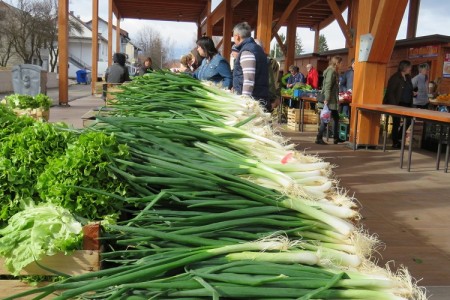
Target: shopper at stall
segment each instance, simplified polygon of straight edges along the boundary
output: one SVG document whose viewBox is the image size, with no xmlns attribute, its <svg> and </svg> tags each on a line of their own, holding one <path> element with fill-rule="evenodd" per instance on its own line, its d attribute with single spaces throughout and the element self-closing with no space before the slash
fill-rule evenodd
<svg viewBox="0 0 450 300">
<path fill-rule="evenodd" d="M 152 72 L 153 70 L 152 65 L 152 61 L 151 57 L 147 57 L 144 62 L 144 64 L 140 67 L 139 72 L 139 76 L 141 76 L 149 72 Z"/>
<path fill-rule="evenodd" d="M 351 92 L 353 88 L 354 69 L 355 61 L 353 58 L 351 61 L 351 65 L 347 71 L 342 75 L 340 83 L 341 91 L 344 92 Z M 340 112 L 348 117 L 350 112 L 350 107 L 349 103 L 343 103 L 341 104 L 340 105 Z"/>
<path fill-rule="evenodd" d="M 424 64 L 419 65 L 419 74 L 415 76 L 412 80 L 414 90 L 417 90 L 417 95 L 413 99 L 413 103 L 414 107 L 418 108 L 427 109 L 429 104 L 428 91 L 428 84 L 429 79 L 428 74 L 430 69 L 428 64 L 424 63 Z"/>
<path fill-rule="evenodd" d="M 192 71 L 196 71 L 201 65 L 203 61 L 204 57 L 201 56 L 198 51 L 196 46 L 196 48 L 192 49 L 190 53 L 192 54 L 192 61 L 190 62 L 190 66 L 192 70 Z"/>
<path fill-rule="evenodd" d="M 280 66 L 277 60 L 272 57 L 266 53 L 267 59 L 268 70 L 269 78 L 269 100 L 271 104 L 271 110 L 275 109 L 280 104 L 281 100 L 280 98 L 281 94 L 281 86 L 279 83 L 279 77 L 278 79 L 279 74 Z M 256 44 L 260 46 L 263 50 L 264 48 L 261 40 L 255 39 Z"/>
<path fill-rule="evenodd" d="M 193 76 L 198 79 L 204 81 L 209 81 L 219 85 L 225 89 L 230 89 L 232 84 L 232 75 L 229 63 L 219 54 L 217 49 L 215 48 L 214 43 L 211 38 L 207 37 L 201 37 L 197 42 L 197 50 L 200 55 L 204 58 L 200 67 L 194 72 Z"/>
<path fill-rule="evenodd" d="M 125 54 L 121 53 L 115 53 L 113 56 L 113 60 L 114 64 L 108 67 L 105 73 L 105 81 L 108 83 L 122 83 L 126 81 L 130 81 L 129 73 L 128 69 L 125 65 L 126 61 L 126 57 Z"/>
<path fill-rule="evenodd" d="M 389 80 L 383 102 L 384 104 L 397 105 L 405 107 L 411 107 L 413 100 L 414 89 L 411 78 L 411 62 L 406 60 L 399 62 L 398 71 L 391 76 Z M 400 118 L 398 117 L 393 117 L 392 136 L 393 148 L 400 148 L 401 146 L 400 139 L 401 135 Z M 403 124 L 408 127 L 410 123 L 410 119 L 406 119 L 406 124 Z"/>
<path fill-rule="evenodd" d="M 175 73 L 179 73 L 192 74 L 192 70 L 191 63 L 193 59 L 193 57 L 192 53 L 187 53 L 189 54 L 183 55 L 180 59 L 180 67 L 176 68 L 172 68 L 169 70 Z"/>
<path fill-rule="evenodd" d="M 331 112 L 331 117 L 333 121 L 333 132 L 334 144 L 338 144 L 338 143 L 343 141 L 339 139 L 339 133 L 338 135 L 339 127 L 338 99 L 339 97 L 339 68 L 343 59 L 339 56 L 335 56 L 330 59 L 328 68 L 324 71 L 323 75 L 324 77 L 322 93 L 324 97 L 324 104 L 328 106 L 328 107 Z M 317 144 L 326 145 L 327 143 L 323 140 L 323 136 L 327 127 L 325 122 L 321 121 L 318 134 L 315 143 Z"/>
<path fill-rule="evenodd" d="M 305 81 L 304 75 L 300 72 L 298 67 L 294 65 L 291 65 L 289 68 L 291 75 L 287 80 L 287 88 L 292 88 L 295 84 L 300 83 L 304 83 Z"/>
<path fill-rule="evenodd" d="M 342 79 L 340 83 L 341 87 L 344 92 L 348 91 L 352 91 L 353 87 L 354 71 L 355 60 L 353 58 L 351 61 L 351 65 L 347 71 L 343 74 Z"/>
<path fill-rule="evenodd" d="M 247 21 L 236 25 L 233 30 L 233 36 L 236 47 L 239 51 L 239 53 L 236 59 L 233 74 L 233 90 L 239 95 L 243 95 L 250 96 L 257 100 L 270 112 L 271 108 L 269 97 L 269 79 L 267 57 L 262 48 L 256 44 L 254 40 L 251 36 L 251 28 Z"/>
<path fill-rule="evenodd" d="M 231 55 L 232 63 L 230 64 L 233 72 L 234 69 L 234 67 L 236 60 L 236 59 L 239 53 L 239 51 L 236 46 L 237 45 L 233 45 L 231 49 Z"/>
<path fill-rule="evenodd" d="M 306 68 L 308 73 L 307 72 L 306 84 L 311 86 L 312 88 L 317 90 L 319 87 L 319 76 L 318 71 L 311 65 L 313 64 L 307 64 Z"/>
</svg>

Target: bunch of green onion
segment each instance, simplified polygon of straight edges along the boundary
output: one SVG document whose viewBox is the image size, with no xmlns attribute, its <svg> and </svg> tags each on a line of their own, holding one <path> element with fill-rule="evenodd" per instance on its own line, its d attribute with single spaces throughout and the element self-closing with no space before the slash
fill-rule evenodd
<svg viewBox="0 0 450 300">
<path fill-rule="evenodd" d="M 297 152 L 294 146 L 272 131 L 269 118 L 254 100 L 241 98 L 201 83 L 186 76 L 167 73 L 153 73 L 138 78 L 123 87 L 107 116 L 98 117 L 98 123 L 89 129 L 115 134 L 118 141 L 129 146 L 130 160 L 111 160 L 110 168 L 120 179 L 128 183 L 135 194 L 127 199 L 92 187 L 91 191 L 107 195 L 125 203 L 127 218 L 115 225 L 108 225 L 104 243 L 109 246 L 103 255 L 105 270 L 68 278 L 64 281 L 17 295 L 17 297 L 39 292 L 39 298 L 58 292 L 56 299 L 70 299 L 80 297 L 87 299 L 384 299 L 425 299 L 424 294 L 412 282 L 405 270 L 396 275 L 375 265 L 370 258 L 378 242 L 355 223 L 359 217 L 354 201 L 340 191 L 331 175 L 330 165 L 317 158 Z"/>
</svg>

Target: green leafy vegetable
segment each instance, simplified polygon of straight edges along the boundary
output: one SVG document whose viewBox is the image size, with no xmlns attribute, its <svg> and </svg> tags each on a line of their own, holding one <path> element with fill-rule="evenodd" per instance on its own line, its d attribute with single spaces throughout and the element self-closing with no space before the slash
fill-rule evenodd
<svg viewBox="0 0 450 300">
<path fill-rule="evenodd" d="M 5 257 L 5 264 L 7 268 L 12 274 L 17 275 L 26 266 L 32 262 L 41 258 L 46 255 L 53 255 L 59 252 L 66 252 L 74 250 L 80 245 L 82 236 L 82 227 L 80 223 L 76 221 L 69 211 L 55 205 L 46 203 L 35 206 L 30 206 L 10 218 L 8 222 L 8 226 L 0 230 L 0 256 Z"/>
<path fill-rule="evenodd" d="M 54 157 L 58 157 L 64 154 L 68 143 L 73 136 L 71 132 L 59 128 L 52 124 L 36 122 L 32 125 L 25 128 L 20 132 L 8 135 L 2 141 L 0 149 L 0 220 L 6 220 L 21 209 L 20 204 L 21 200 L 26 200 L 37 195 L 35 185 L 38 177 L 44 170 L 49 160 Z M 17 127 L 14 131 L 18 131 Z"/>
<path fill-rule="evenodd" d="M 116 177 L 108 167 L 114 158 L 126 158 L 128 155 L 128 147 L 122 144 L 118 144 L 114 136 L 110 136 L 99 132 L 90 132 L 81 135 L 73 144 L 69 145 L 65 155 L 57 157 L 51 160 L 47 168 L 40 176 L 36 186 L 42 199 L 58 204 L 83 217 L 91 219 L 98 219 L 108 215 L 117 213 L 122 206 L 119 201 L 110 197 L 80 189 L 77 187 L 94 188 L 101 189 L 109 193 L 116 193 L 124 196 L 126 189 L 126 185 L 118 181 Z"/>
<path fill-rule="evenodd" d="M 21 132 L 25 128 L 31 126 L 35 123 L 35 120 L 28 116 L 22 116 L 18 117 L 12 110 L 11 108 L 0 104 L 0 142 L 7 137 L 12 134 Z"/>
<path fill-rule="evenodd" d="M 49 109 L 52 103 L 51 98 L 43 94 L 39 94 L 34 97 L 29 95 L 13 94 L 5 97 L 2 103 L 6 104 L 12 108 L 24 109 L 31 108 L 39 108 L 41 107 L 45 109 Z"/>
</svg>

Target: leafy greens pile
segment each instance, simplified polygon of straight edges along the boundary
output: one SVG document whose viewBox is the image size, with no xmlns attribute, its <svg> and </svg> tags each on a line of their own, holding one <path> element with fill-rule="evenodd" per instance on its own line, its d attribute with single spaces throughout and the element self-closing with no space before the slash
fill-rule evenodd
<svg viewBox="0 0 450 300">
<path fill-rule="evenodd" d="M 37 194 L 35 186 L 38 177 L 44 170 L 48 163 L 49 159 L 63 155 L 65 152 L 67 145 L 74 136 L 71 132 L 51 124 L 39 122 L 34 122 L 32 125 L 24 128 L 19 132 L 10 134 L 2 139 L 2 144 L 0 148 L 0 220 L 6 220 L 20 210 L 21 200 L 36 199 Z M 21 130 L 18 128 L 12 130 L 8 129 L 10 133 Z M 17 122 L 15 126 L 20 126 L 22 122 Z M 18 117 L 17 120 L 29 120 Z"/>
<path fill-rule="evenodd" d="M 39 94 L 35 96 L 16 94 L 11 94 L 13 95 L 6 96 L 2 102 L 12 108 L 24 109 L 31 108 L 39 108 L 41 107 L 45 109 L 49 109 L 52 103 L 51 98 L 43 94 Z"/>
<path fill-rule="evenodd" d="M 53 255 L 59 252 L 67 252 L 75 249 L 80 245 L 82 238 L 82 225 L 73 217 L 69 211 L 53 204 L 43 203 L 36 206 L 30 206 L 10 218 L 8 222 L 8 226 L 0 230 L 0 256 L 5 257 L 5 264 L 8 270 L 14 275 L 18 275 L 21 270 L 33 261 L 38 260 L 46 255 Z"/>
<path fill-rule="evenodd" d="M 100 188 L 104 191 L 124 196 L 126 191 L 125 184 L 117 180 L 116 175 L 112 172 L 108 166 L 114 158 L 126 158 L 128 155 L 128 147 L 122 144 L 118 144 L 114 136 L 105 134 L 100 132 L 88 132 L 80 135 L 76 141 L 68 146 L 66 153 L 62 156 L 54 157 L 49 163 L 46 169 L 39 177 L 36 187 L 40 194 L 41 198 L 68 209 L 72 212 L 80 216 L 90 219 L 99 219 L 107 215 L 117 214 L 122 207 L 122 203 L 106 195 L 90 192 L 88 188 Z M 81 190 L 79 187 L 86 188 Z"/>
</svg>

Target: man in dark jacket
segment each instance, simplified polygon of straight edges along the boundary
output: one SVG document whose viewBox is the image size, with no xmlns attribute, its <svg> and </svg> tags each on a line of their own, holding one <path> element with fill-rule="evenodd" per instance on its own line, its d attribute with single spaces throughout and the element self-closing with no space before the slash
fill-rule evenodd
<svg viewBox="0 0 450 300">
<path fill-rule="evenodd" d="M 113 57 L 114 64 L 109 67 L 108 68 L 105 73 L 105 79 L 107 83 L 122 83 L 126 81 L 131 81 L 129 74 L 128 68 L 125 65 L 126 61 L 126 57 L 125 54 L 121 53 L 115 53 Z"/>
<path fill-rule="evenodd" d="M 354 70 L 355 59 L 352 59 L 350 68 L 345 72 L 340 83 L 340 85 L 342 89 L 343 92 L 348 91 L 353 89 Z"/>
<path fill-rule="evenodd" d="M 239 50 L 239 54 L 237 55 L 233 71 L 233 90 L 239 95 L 243 95 L 250 96 L 257 100 L 269 111 L 271 110 L 271 105 L 269 99 L 269 78 L 267 57 L 262 48 L 256 44 L 254 40 L 251 36 L 251 28 L 247 22 L 243 22 L 236 25 L 233 30 L 233 35 L 236 48 Z"/>
<path fill-rule="evenodd" d="M 398 71 L 391 76 L 389 80 L 383 102 L 383 104 L 397 105 L 405 107 L 411 107 L 413 102 L 413 97 L 414 93 L 413 86 L 411 79 L 411 61 L 404 60 L 399 63 Z M 393 117 L 392 137 L 393 143 L 393 148 L 400 148 L 401 146 L 400 140 L 402 128 L 400 126 L 400 117 Z M 406 124 L 403 125 L 409 128 L 410 120 L 406 119 Z"/>
</svg>

